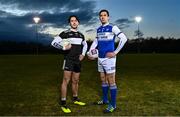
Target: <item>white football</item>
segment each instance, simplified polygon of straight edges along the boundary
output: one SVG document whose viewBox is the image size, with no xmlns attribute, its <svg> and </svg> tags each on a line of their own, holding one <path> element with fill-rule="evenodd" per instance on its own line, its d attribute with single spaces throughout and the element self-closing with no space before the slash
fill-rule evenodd
<svg viewBox="0 0 180 117">
<path fill-rule="evenodd" d="M 67 50 L 66 49 L 65 47 L 70 44 L 71 44 L 70 40 L 68 39 L 62 39 L 62 41 L 60 41 L 60 45 L 61 45 L 63 50 Z"/>
<path fill-rule="evenodd" d="M 99 54 L 97 49 L 93 49 L 91 50 L 87 53 L 88 55 L 89 56 L 94 58 L 98 58 L 98 54 Z"/>
</svg>

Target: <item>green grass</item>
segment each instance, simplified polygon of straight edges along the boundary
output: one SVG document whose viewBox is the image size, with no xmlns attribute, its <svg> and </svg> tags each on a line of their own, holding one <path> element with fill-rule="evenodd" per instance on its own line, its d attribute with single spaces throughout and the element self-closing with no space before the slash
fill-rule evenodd
<svg viewBox="0 0 180 117">
<path fill-rule="evenodd" d="M 83 67 L 79 85 L 79 97 L 88 104 L 84 107 L 80 107 L 72 104 L 71 99 L 72 99 L 71 88 L 69 85 L 68 96 L 68 103 L 71 108 L 72 112 L 71 114 L 63 114 L 58 104 L 59 93 L 59 89 L 62 78 L 62 70 L 61 70 L 63 59 L 62 55 L 42 55 L 38 56 L 28 55 L 1 55 L 0 58 L 0 115 L 53 115 L 87 115 L 91 116 L 108 115 L 108 116 L 115 115 L 139 115 L 143 116 L 147 115 L 151 116 L 155 115 L 160 116 L 180 116 L 180 54 L 124 54 L 118 56 L 117 63 L 116 81 L 118 86 L 117 109 L 114 113 L 108 114 L 103 114 L 103 110 L 106 106 L 101 106 L 91 105 L 94 101 L 98 100 L 101 90 L 99 75 L 96 68 L 96 62 L 87 60 L 83 61 Z"/>
</svg>

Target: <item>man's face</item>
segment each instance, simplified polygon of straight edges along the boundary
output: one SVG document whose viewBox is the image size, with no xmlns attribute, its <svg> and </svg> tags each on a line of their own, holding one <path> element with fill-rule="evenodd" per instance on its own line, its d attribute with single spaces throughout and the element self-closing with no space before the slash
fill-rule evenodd
<svg viewBox="0 0 180 117">
<path fill-rule="evenodd" d="M 70 24 L 71 28 L 76 29 L 77 29 L 77 28 L 79 24 L 78 19 L 77 21 L 76 17 L 71 17 L 70 22 Z"/>
<path fill-rule="evenodd" d="M 105 24 L 109 22 L 109 17 L 107 13 L 105 12 L 101 12 L 99 18 L 102 24 Z"/>
</svg>

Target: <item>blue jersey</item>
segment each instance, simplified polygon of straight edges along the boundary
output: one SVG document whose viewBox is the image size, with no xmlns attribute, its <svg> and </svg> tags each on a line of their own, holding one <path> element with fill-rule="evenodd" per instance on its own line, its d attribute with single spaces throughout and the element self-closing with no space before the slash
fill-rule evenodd
<svg viewBox="0 0 180 117">
<path fill-rule="evenodd" d="M 109 52 L 114 52 L 115 48 L 115 37 L 119 35 L 121 33 L 120 29 L 116 26 L 110 25 L 112 24 L 108 24 L 104 26 L 100 26 L 97 30 L 97 38 L 98 48 L 99 54 L 99 58 L 104 58 L 106 57 L 106 53 Z"/>
</svg>

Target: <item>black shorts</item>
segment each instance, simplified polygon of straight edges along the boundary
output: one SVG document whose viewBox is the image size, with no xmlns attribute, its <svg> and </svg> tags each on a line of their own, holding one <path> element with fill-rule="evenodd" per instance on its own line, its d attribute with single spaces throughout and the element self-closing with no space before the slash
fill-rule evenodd
<svg viewBox="0 0 180 117">
<path fill-rule="evenodd" d="M 76 72 L 77 73 L 81 72 L 81 62 L 79 61 L 75 61 L 67 59 L 65 59 L 63 65 L 63 70 Z"/>
</svg>

